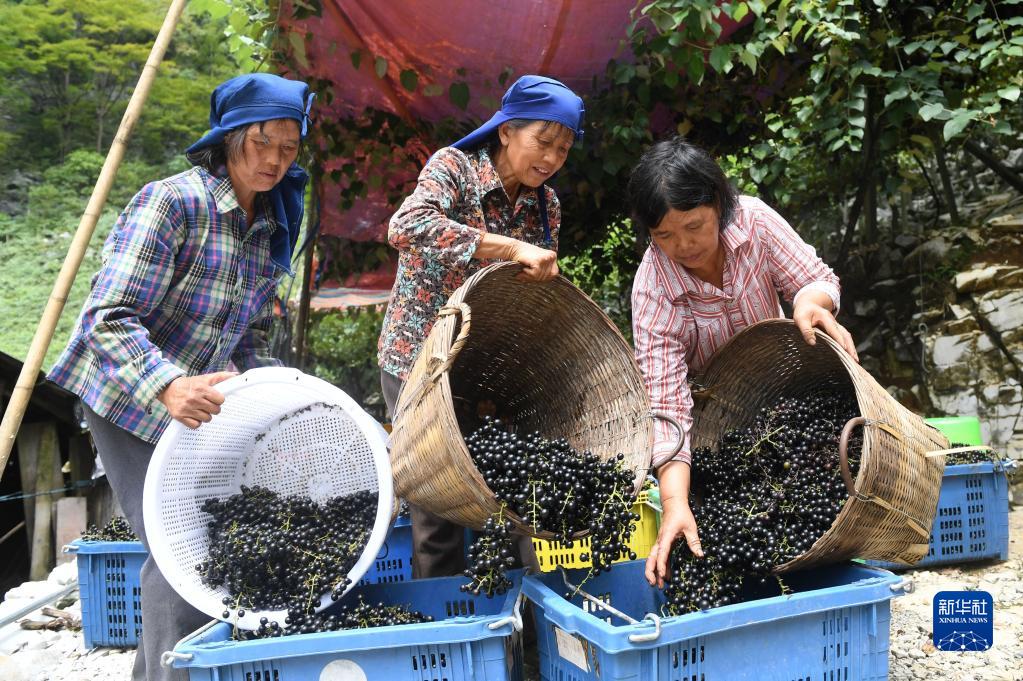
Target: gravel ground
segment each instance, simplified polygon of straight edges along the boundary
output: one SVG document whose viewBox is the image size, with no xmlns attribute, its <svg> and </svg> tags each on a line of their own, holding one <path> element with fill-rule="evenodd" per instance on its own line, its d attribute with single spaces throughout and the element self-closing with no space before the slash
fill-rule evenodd
<svg viewBox="0 0 1023 681">
<path fill-rule="evenodd" d="M 1017 507 L 1010 515 L 1010 560 L 1000 563 L 987 563 L 909 572 L 915 583 L 915 592 L 892 601 L 890 680 L 898 681 L 1023 681 L 1023 507 Z M 26 631 L 13 624 L 0 629 L 0 678 L 4 681 L 80 681 L 129 679 L 135 650 L 108 649 L 84 650 L 82 635 L 77 632 Z M 949 653 L 935 650 L 931 643 L 932 598 L 939 590 L 983 589 L 991 593 L 995 604 L 995 645 L 986 652 Z M 28 582 L 8 592 L 0 608 L 0 618 L 27 598 L 51 592 L 77 575 L 74 562 L 58 567 L 46 582 Z M 76 603 L 64 609 L 81 614 Z M 37 612 L 29 619 L 43 619 Z"/>
</svg>

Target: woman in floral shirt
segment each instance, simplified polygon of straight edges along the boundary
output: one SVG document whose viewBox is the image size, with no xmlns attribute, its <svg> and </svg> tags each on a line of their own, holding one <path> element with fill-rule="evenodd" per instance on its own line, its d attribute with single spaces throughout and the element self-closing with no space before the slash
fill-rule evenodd
<svg viewBox="0 0 1023 681">
<path fill-rule="evenodd" d="M 390 220 L 388 242 L 399 251 L 399 264 L 378 344 L 382 387 L 388 409 L 392 414 L 400 390 L 443 304 L 464 280 L 490 261 L 507 260 L 522 264 L 521 281 L 547 282 L 558 275 L 556 252 L 561 209 L 554 191 L 544 183 L 563 166 L 573 142 L 582 135 L 583 102 L 561 82 L 539 76 L 522 76 L 509 88 L 502 101 L 502 108 L 488 122 L 452 146 L 439 150 L 423 168 L 416 188 Z M 414 506 L 411 510 L 413 533 L 413 575 L 418 578 L 459 574 L 463 568 L 462 528 Z"/>
</svg>

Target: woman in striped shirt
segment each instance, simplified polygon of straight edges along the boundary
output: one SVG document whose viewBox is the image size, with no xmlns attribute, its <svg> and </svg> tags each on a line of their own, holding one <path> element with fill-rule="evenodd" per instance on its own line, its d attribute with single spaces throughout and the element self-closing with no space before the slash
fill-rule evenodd
<svg viewBox="0 0 1023 681">
<path fill-rule="evenodd" d="M 737 195 L 715 160 L 701 149 L 679 137 L 658 142 L 644 154 L 631 175 L 629 190 L 634 222 L 651 240 L 635 277 L 632 296 L 635 351 L 654 409 L 675 417 L 683 426 L 683 447 L 672 457 L 678 435 L 664 421 L 656 425 L 653 462 L 659 477 L 664 515 L 659 535 L 647 561 L 646 576 L 650 583 L 663 587 L 671 547 L 676 538 L 683 537 L 695 555 L 703 557 L 697 526 L 689 505 L 691 412 L 693 403 L 687 379 L 690 370 L 699 371 L 715 351 L 737 332 L 759 321 L 782 316 L 778 293 L 793 305 L 793 319 L 808 343 L 815 344 L 814 327 L 820 328 L 857 359 L 853 338 L 836 320 L 840 296 L 839 279 L 779 214 L 757 198 Z"/>
</svg>

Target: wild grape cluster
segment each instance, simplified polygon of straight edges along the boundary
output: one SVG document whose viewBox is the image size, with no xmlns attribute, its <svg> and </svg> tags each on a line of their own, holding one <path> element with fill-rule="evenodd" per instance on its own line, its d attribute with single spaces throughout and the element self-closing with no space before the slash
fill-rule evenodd
<svg viewBox="0 0 1023 681">
<path fill-rule="evenodd" d="M 376 493 L 365 491 L 334 498 L 321 504 L 300 496 L 282 496 L 266 488 L 242 486 L 241 493 L 222 500 L 208 499 L 201 509 L 208 514 L 209 560 L 196 566 L 205 584 L 214 587 L 224 586 L 231 595 L 222 599 L 226 609 L 221 617 L 228 620 L 234 608 L 240 618 L 248 610 L 288 610 L 291 618 L 311 615 L 325 592 L 337 600 L 350 582 L 346 576 L 361 554 L 374 523 L 377 504 Z"/>
<path fill-rule="evenodd" d="M 693 452 L 692 486 L 694 495 L 701 500 L 693 508 L 706 558 L 695 559 L 684 540 L 677 541 L 672 550 L 668 583 L 665 589 L 667 615 L 677 615 L 743 601 L 745 587 L 764 585 L 772 580 L 771 569 L 807 551 L 831 526 L 848 496 L 839 468 L 837 443 L 844 424 L 859 413 L 855 400 L 828 392 L 800 399 L 785 399 L 762 409 L 749 427 L 726 432 L 716 448 L 700 447 Z M 854 437 L 849 446 L 851 473 L 856 474 L 860 441 Z"/>
<path fill-rule="evenodd" d="M 399 605 L 386 606 L 382 603 L 366 604 L 360 595 L 358 603 L 333 606 L 322 613 L 291 613 L 285 621 L 286 627 L 282 627 L 275 621 L 262 617 L 258 628 L 250 631 L 239 629 L 234 630 L 234 640 L 250 640 L 304 634 L 420 623 L 433 621 L 433 617 Z"/>
<path fill-rule="evenodd" d="M 97 528 L 94 524 L 90 524 L 82 535 L 82 540 L 93 541 L 139 541 L 138 536 L 134 533 L 127 520 L 121 516 L 114 516 L 110 520 L 103 528 Z"/>
<path fill-rule="evenodd" d="M 998 459 L 994 452 L 986 450 L 969 450 L 971 451 L 949 453 L 945 457 L 945 466 L 963 464 L 987 463 Z M 965 443 L 952 443 L 949 448 L 957 448 L 971 446 Z"/>
<path fill-rule="evenodd" d="M 537 533 L 548 531 L 554 534 L 554 539 L 572 548 L 572 535 L 582 531 L 590 532 L 590 553 L 582 558 L 591 560 L 593 574 L 609 569 L 612 562 L 622 557 L 636 558 L 627 546 L 639 516 L 633 513 L 635 472 L 626 469 L 624 453 L 605 462 L 591 452 L 574 450 L 564 438 L 546 439 L 537 432 L 521 435 L 509 430 L 501 420 L 485 417 L 482 426 L 465 440 L 474 462 L 490 488 L 506 510 L 517 515 Z M 477 542 L 469 550 L 469 568 L 465 573 L 471 580 L 464 590 L 491 596 L 510 586 L 504 571 L 513 564 L 511 525 L 502 512 L 498 517 L 489 519 Z"/>
</svg>

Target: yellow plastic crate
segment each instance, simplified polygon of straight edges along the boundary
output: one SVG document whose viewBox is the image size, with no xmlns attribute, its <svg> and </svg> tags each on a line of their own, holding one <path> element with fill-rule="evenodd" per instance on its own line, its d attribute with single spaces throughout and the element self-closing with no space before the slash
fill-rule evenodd
<svg viewBox="0 0 1023 681">
<path fill-rule="evenodd" d="M 547 573 L 563 565 L 566 569 L 587 568 L 591 566 L 591 560 L 581 560 L 579 556 L 590 551 L 590 538 L 573 541 L 572 549 L 565 547 L 562 543 L 533 539 L 533 544 L 541 570 Z M 657 539 L 657 513 L 654 507 L 648 503 L 647 494 L 645 490 L 638 495 L 633 509 L 640 517 L 636 524 L 636 530 L 632 533 L 629 543 L 630 550 L 635 552 L 637 559 L 646 558 Z M 629 557 L 625 557 L 615 562 L 627 561 Z"/>
</svg>

